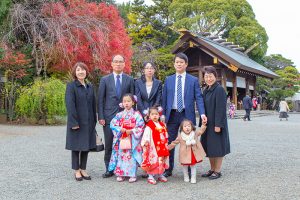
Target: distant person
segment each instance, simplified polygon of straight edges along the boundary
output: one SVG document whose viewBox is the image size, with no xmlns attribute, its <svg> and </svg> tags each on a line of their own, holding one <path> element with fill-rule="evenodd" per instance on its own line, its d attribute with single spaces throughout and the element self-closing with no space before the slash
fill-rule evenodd
<svg viewBox="0 0 300 200">
<path fill-rule="evenodd" d="M 257 99 L 255 95 L 252 99 L 253 110 L 256 111 L 257 109 Z"/>
<path fill-rule="evenodd" d="M 288 116 L 287 112 L 290 111 L 289 107 L 287 103 L 284 99 L 282 99 L 279 104 L 279 115 L 280 121 L 285 118 L 287 122 L 289 116 Z"/>
<path fill-rule="evenodd" d="M 246 113 L 244 117 L 243 118 L 243 119 L 245 122 L 247 118 L 249 122 L 250 120 L 251 122 L 250 118 L 250 114 L 253 104 L 252 106 L 251 96 L 250 98 L 249 93 L 247 93 L 245 97 L 244 96 L 242 103 L 243 101 L 243 108 L 244 108 Z"/>
<path fill-rule="evenodd" d="M 73 151 L 72 152 L 72 169 L 75 170 L 75 178 L 77 181 L 81 181 L 84 179 L 91 180 L 91 177 L 87 174 L 86 169 L 88 154 L 90 150 L 96 147 L 96 132 L 95 128 L 97 120 L 96 115 L 96 106 L 94 91 L 93 86 L 85 81 L 87 74 L 87 65 L 81 62 L 77 62 L 74 66 L 72 70 L 72 74 L 74 81 L 67 84 L 66 92 L 65 99 L 66 97 L 67 117 L 67 123 L 66 149 Z"/>
<path fill-rule="evenodd" d="M 261 110 L 262 98 L 259 94 L 257 97 L 257 110 L 260 111 Z"/>
<path fill-rule="evenodd" d="M 229 115 L 230 119 L 233 119 L 235 115 L 236 106 L 235 105 L 233 102 L 231 102 L 229 108 Z"/>
</svg>

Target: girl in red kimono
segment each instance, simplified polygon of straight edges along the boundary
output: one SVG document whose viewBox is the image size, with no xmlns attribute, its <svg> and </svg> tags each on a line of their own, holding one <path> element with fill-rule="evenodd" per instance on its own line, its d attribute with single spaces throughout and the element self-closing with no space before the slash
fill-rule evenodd
<svg viewBox="0 0 300 200">
<path fill-rule="evenodd" d="M 169 168 L 168 163 L 169 163 L 168 136 L 167 130 L 164 123 L 160 122 L 159 119 L 160 116 L 158 107 L 153 107 L 149 109 L 149 119 L 150 119 L 146 125 L 142 139 L 141 144 L 143 148 L 143 161 L 141 167 L 148 175 L 148 183 L 153 184 L 157 183 L 155 176 L 158 176 L 157 180 L 161 182 L 167 182 L 167 178 L 163 176 L 164 171 Z"/>
</svg>

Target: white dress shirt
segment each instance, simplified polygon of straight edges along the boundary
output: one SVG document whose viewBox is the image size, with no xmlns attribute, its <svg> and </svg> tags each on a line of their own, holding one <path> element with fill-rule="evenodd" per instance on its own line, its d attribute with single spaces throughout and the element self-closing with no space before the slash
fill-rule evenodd
<svg viewBox="0 0 300 200">
<path fill-rule="evenodd" d="M 181 75 L 182 91 L 182 97 L 183 109 L 185 109 L 184 99 L 185 93 L 184 95 L 185 82 L 186 76 L 186 72 L 185 72 L 181 74 L 177 73 L 176 74 L 175 90 L 174 97 L 173 106 L 172 104 L 172 109 L 177 109 L 177 87 L 178 79 L 178 75 Z"/>
</svg>

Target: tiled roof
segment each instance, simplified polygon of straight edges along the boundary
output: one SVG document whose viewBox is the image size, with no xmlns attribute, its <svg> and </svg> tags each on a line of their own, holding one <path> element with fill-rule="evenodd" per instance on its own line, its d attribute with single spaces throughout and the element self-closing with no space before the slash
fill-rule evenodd
<svg viewBox="0 0 300 200">
<path fill-rule="evenodd" d="M 225 54 L 229 57 L 234 60 L 238 63 L 240 64 L 239 68 L 255 73 L 259 72 L 263 75 L 271 78 L 275 78 L 279 76 L 278 75 L 260 64 L 256 62 L 250 58 L 246 55 L 233 49 L 232 49 L 221 44 L 205 37 L 197 35 L 196 37 L 212 47 Z"/>
</svg>

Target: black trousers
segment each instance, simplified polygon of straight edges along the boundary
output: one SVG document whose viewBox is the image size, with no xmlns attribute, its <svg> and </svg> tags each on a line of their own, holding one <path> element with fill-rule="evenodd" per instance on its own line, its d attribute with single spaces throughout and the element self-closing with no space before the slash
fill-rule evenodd
<svg viewBox="0 0 300 200">
<path fill-rule="evenodd" d="M 178 131 L 181 123 L 185 117 L 185 113 L 184 111 L 180 113 L 173 110 L 172 110 L 170 114 L 170 117 L 168 122 L 167 123 L 167 127 L 169 136 L 168 141 L 169 144 L 176 139 L 178 135 Z M 167 171 L 173 172 L 172 171 L 174 167 L 174 162 L 175 148 L 170 151 L 169 162 L 169 168 Z"/>
<path fill-rule="evenodd" d="M 105 151 L 104 160 L 106 168 L 106 171 L 108 171 L 108 168 L 112 152 L 113 135 L 112 130 L 110 128 L 110 123 L 109 123 L 108 124 L 106 120 L 106 125 L 104 126 L 103 127 L 104 134 L 105 146 Z M 110 122 L 111 120 L 108 121 Z"/>
<path fill-rule="evenodd" d="M 248 119 L 250 122 L 250 115 L 251 109 L 245 109 L 246 113 L 244 117 L 244 119 Z"/>
<path fill-rule="evenodd" d="M 84 170 L 86 169 L 88 155 L 89 151 L 72 151 L 72 169 L 77 170 L 81 169 Z"/>
</svg>

